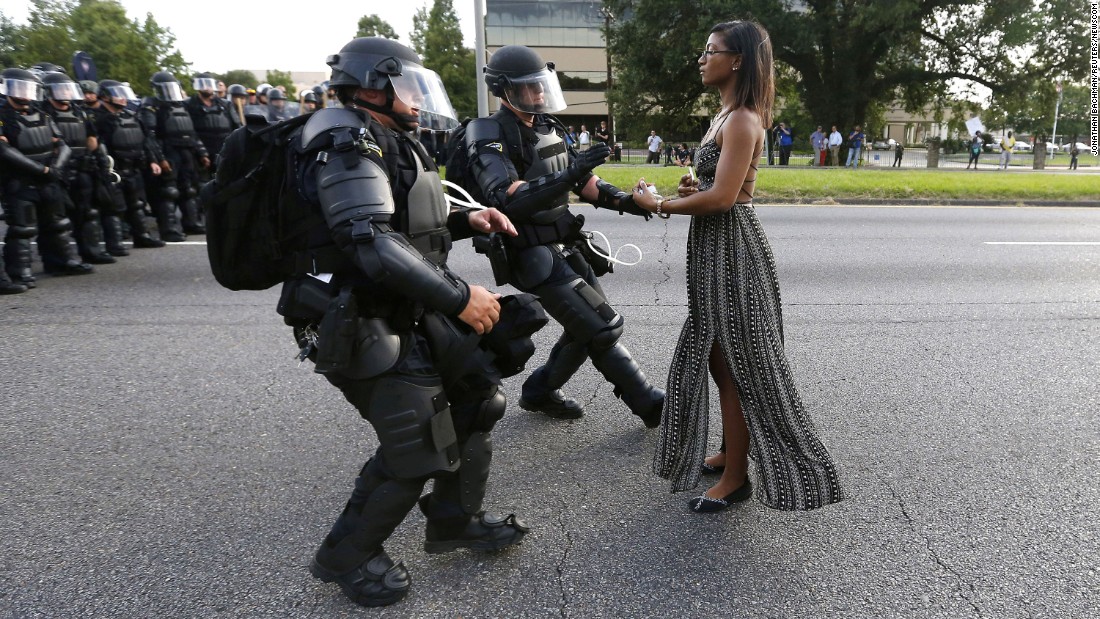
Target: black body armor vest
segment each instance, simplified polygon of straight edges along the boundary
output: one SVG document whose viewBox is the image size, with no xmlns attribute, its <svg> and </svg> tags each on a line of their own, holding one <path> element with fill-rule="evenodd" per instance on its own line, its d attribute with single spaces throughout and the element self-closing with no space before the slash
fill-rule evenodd
<svg viewBox="0 0 1100 619">
<path fill-rule="evenodd" d="M 144 159 L 144 146 L 145 134 L 141 125 L 133 113 L 128 110 L 122 110 L 116 117 L 117 122 L 114 126 L 113 134 L 109 137 L 110 155 L 117 159 L 132 162 Z"/>
<path fill-rule="evenodd" d="M 49 113 L 62 135 L 62 138 L 72 151 L 71 161 L 75 161 L 87 154 L 87 140 L 88 136 L 85 117 L 74 110 L 71 104 L 70 109 L 66 111 L 51 109 Z"/>
<path fill-rule="evenodd" d="M 545 175 L 565 170 L 570 164 L 565 140 L 558 134 L 553 125 L 542 122 L 533 129 L 538 142 L 533 144 L 525 139 L 523 143 L 527 151 L 524 155 L 524 160 L 533 162 L 523 175 L 523 180 L 530 181 Z M 565 214 L 568 208 L 568 192 L 563 192 L 558 203 L 538 212 L 531 218 L 531 222 L 537 224 L 549 224 Z"/>
<path fill-rule="evenodd" d="M 46 115 L 40 111 L 35 110 L 25 115 L 21 114 L 15 114 L 20 130 L 14 144 L 15 148 L 28 158 L 46 166 L 54 154 L 53 143 L 53 129 Z"/>
<path fill-rule="evenodd" d="M 160 102 L 157 108 L 157 134 L 166 145 L 178 147 L 193 147 L 196 136 L 195 128 L 190 115 L 181 103 L 166 103 Z"/>
</svg>

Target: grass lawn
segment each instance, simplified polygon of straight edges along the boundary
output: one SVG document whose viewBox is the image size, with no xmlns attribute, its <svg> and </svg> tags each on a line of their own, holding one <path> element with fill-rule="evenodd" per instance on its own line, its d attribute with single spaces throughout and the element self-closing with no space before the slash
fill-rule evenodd
<svg viewBox="0 0 1100 619">
<path fill-rule="evenodd" d="M 1002 172 L 990 170 L 884 169 L 864 169 L 776 167 L 761 166 L 758 177 L 756 196 L 770 202 L 798 199 L 807 200 L 825 200 L 832 198 L 904 199 L 909 198 L 950 199 L 1042 200 L 1100 200 L 1100 175 L 1084 173 Z M 655 184 L 663 195 L 672 195 L 685 168 L 638 165 L 604 165 L 595 170 L 599 176 L 621 188 L 632 187 L 640 176 Z"/>
</svg>

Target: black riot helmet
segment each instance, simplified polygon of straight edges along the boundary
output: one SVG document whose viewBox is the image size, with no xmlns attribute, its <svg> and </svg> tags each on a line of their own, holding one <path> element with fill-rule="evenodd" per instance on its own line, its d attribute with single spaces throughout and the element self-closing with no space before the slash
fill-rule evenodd
<svg viewBox="0 0 1100 619">
<path fill-rule="evenodd" d="M 137 99 L 136 95 L 129 85 L 115 80 L 104 80 L 99 83 L 97 94 L 100 99 L 107 103 L 119 108 L 125 108 L 129 102 Z"/>
<path fill-rule="evenodd" d="M 318 97 L 314 91 L 310 90 L 311 91 L 305 91 L 302 95 L 302 99 L 303 103 L 318 103 Z"/>
<path fill-rule="evenodd" d="M 233 84 L 228 87 L 227 93 L 230 97 L 235 96 L 239 96 L 248 97 L 248 91 L 246 87 L 240 84 Z"/>
<path fill-rule="evenodd" d="M 183 101 L 185 98 L 179 81 L 170 73 L 166 71 L 160 71 L 153 74 L 150 79 L 150 83 L 154 90 L 154 95 L 158 100 L 170 102 Z"/>
<path fill-rule="evenodd" d="M 58 72 L 49 72 L 42 75 L 41 80 L 44 86 L 45 94 L 47 98 L 60 102 L 83 101 L 83 93 L 79 85 L 65 74 Z"/>
<path fill-rule="evenodd" d="M 192 86 L 195 91 L 204 92 L 210 94 L 214 93 L 217 88 L 217 79 L 209 73 L 204 72 L 195 75 L 192 82 Z"/>
<path fill-rule="evenodd" d="M 387 92 L 387 103 L 385 107 L 372 104 L 356 97 L 345 97 L 341 100 L 354 102 L 357 106 L 389 116 L 405 129 L 413 129 L 416 122 L 426 129 L 447 130 L 458 125 L 457 118 L 441 80 L 435 72 L 424 67 L 419 56 L 411 49 L 395 41 L 381 37 L 354 38 L 336 54 L 329 56 L 326 62 L 333 70 L 327 86 L 341 91 L 346 87 L 380 90 Z M 397 114 L 393 110 L 394 97 L 420 112 L 419 117 Z"/>
<path fill-rule="evenodd" d="M 30 71 L 18 68 L 9 68 L 0 73 L 3 83 L 3 89 L 5 96 L 15 101 L 21 105 L 25 105 L 30 101 L 41 101 L 43 97 L 43 87 L 39 78 Z"/>
<path fill-rule="evenodd" d="M 532 114 L 557 112 L 567 108 L 553 64 L 545 62 L 534 50 L 522 45 L 509 45 L 501 48 L 493 54 L 484 69 L 484 79 L 492 94 L 506 101 L 518 110 Z"/>
<path fill-rule="evenodd" d="M 51 73 L 60 73 L 65 74 L 66 72 L 64 68 L 55 64 L 47 62 L 40 62 L 32 65 L 31 70 L 37 70 L 44 74 Z"/>
<path fill-rule="evenodd" d="M 286 94 L 282 90 L 278 88 L 270 88 L 267 92 L 268 100 L 287 100 Z"/>
</svg>

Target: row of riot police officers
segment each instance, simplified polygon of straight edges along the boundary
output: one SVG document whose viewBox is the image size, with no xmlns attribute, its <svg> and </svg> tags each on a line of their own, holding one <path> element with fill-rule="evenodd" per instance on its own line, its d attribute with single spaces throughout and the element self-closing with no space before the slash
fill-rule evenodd
<svg viewBox="0 0 1100 619">
<path fill-rule="evenodd" d="M 156 72 L 150 80 L 154 95 L 139 101 L 129 85 L 112 80 L 75 82 L 57 65 L 41 63 L 29 69 L 12 68 L 2 71 L 0 116 L 0 195 L 7 223 L 0 281 L 0 294 L 20 293 L 37 285 L 32 268 L 31 240 L 37 238 L 44 271 L 52 275 L 92 273 L 92 264 L 108 264 L 129 253 L 123 238 L 129 233 L 135 247 L 159 247 L 205 231 L 197 198 L 199 185 L 212 172 L 212 158 L 230 132 L 241 124 L 228 102 L 214 95 L 216 80 L 204 74 L 194 79 L 195 94 L 186 99 L 179 81 L 168 72 Z M 157 235 L 147 231 L 146 213 L 155 216 Z"/>
</svg>

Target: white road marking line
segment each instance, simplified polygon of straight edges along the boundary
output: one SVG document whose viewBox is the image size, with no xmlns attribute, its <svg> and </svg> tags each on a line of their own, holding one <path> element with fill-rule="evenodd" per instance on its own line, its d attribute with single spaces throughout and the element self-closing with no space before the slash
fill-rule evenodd
<svg viewBox="0 0 1100 619">
<path fill-rule="evenodd" d="M 1088 242 L 1089 241 L 1073 242 L 1062 242 L 1040 241 L 1033 242 L 983 242 L 983 244 L 992 245 L 1052 245 L 1059 246 L 1063 245 L 1074 246 L 1083 246 L 1100 245 L 1100 241 Z"/>
</svg>

